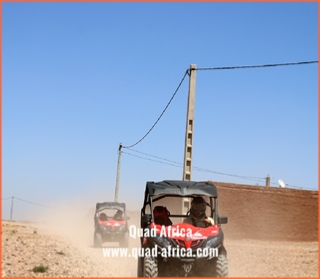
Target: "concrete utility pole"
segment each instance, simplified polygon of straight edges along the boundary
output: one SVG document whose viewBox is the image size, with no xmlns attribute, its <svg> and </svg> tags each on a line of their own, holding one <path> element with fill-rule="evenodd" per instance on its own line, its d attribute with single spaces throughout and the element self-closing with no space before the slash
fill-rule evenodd
<svg viewBox="0 0 320 279">
<path fill-rule="evenodd" d="M 14 198 L 12 195 L 11 205 L 10 216 L 10 221 L 12 221 L 13 212 L 13 208 Z"/>
<path fill-rule="evenodd" d="M 118 193 L 119 189 L 120 173 L 120 166 L 122 150 L 122 143 L 119 144 L 118 155 L 118 159 L 117 172 L 116 181 L 115 196 L 114 201 L 117 202 L 118 202 Z"/>
<path fill-rule="evenodd" d="M 266 180 L 266 186 L 269 187 L 270 187 L 270 177 L 271 176 L 267 175 Z"/>
<path fill-rule="evenodd" d="M 187 112 L 186 127 L 185 142 L 184 159 L 183 176 L 182 181 L 191 181 L 192 177 L 192 146 L 193 142 L 194 120 L 195 97 L 196 85 L 196 65 L 191 63 L 189 73 L 189 86 L 188 99 Z M 181 208 L 182 210 L 182 214 L 187 214 L 190 208 L 190 198 L 184 198 L 182 202 Z"/>
<path fill-rule="evenodd" d="M 194 120 L 195 95 L 196 87 L 196 66 L 195 64 L 191 64 L 189 74 L 190 72 L 189 81 L 188 103 L 187 110 L 186 132 L 185 139 L 184 164 L 183 171 L 183 179 L 181 180 L 187 181 L 191 181 L 192 177 L 192 151 Z"/>
</svg>

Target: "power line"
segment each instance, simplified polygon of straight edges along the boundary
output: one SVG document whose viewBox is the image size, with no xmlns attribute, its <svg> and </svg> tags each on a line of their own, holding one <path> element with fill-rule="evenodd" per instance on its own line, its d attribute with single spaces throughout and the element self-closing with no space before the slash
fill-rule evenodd
<svg viewBox="0 0 320 279">
<path fill-rule="evenodd" d="M 147 156 L 166 161 L 164 162 L 147 158 L 129 153 L 127 152 L 122 152 L 124 153 L 131 156 L 150 161 L 154 162 L 168 165 L 181 168 L 183 167 L 183 164 L 178 162 L 160 157 L 143 152 L 137 150 L 131 149 L 130 150 Z M 219 172 L 206 169 L 194 166 L 192 168 L 198 171 L 207 172 L 216 174 L 220 175 L 224 175 L 253 181 L 260 182 L 264 182 L 265 178 L 264 177 L 244 176 Z M 289 184 L 286 185 L 292 188 L 304 189 L 308 189 L 307 187 L 303 187 Z M 271 184 L 279 186 L 278 185 L 277 183 L 272 183 Z M 165 162 L 167 162 L 171 162 L 172 164 L 168 163 Z"/>
<path fill-rule="evenodd" d="M 142 141 L 151 131 L 155 126 L 161 118 L 168 107 L 178 91 L 183 82 L 185 78 L 188 73 L 188 70 L 187 70 L 184 75 L 175 92 L 174 93 L 166 106 L 156 121 L 149 130 L 140 140 L 133 144 L 129 146 L 121 146 L 124 148 L 130 148 L 136 145 Z"/>
<path fill-rule="evenodd" d="M 319 191 L 308 187 L 303 187 L 290 184 L 286 184 L 286 187 L 289 186 L 288 188 L 293 188 L 302 190 L 306 190 L 306 189 L 314 191 Z M 271 184 L 279 186 L 279 184 L 277 183 L 273 183 L 275 182 L 271 183 Z"/>
<path fill-rule="evenodd" d="M 274 67 L 283 66 L 290 66 L 301 65 L 318 63 L 318 61 L 306 61 L 304 62 L 297 62 L 287 63 L 269 64 L 260 65 L 242 66 L 238 66 L 222 67 L 204 68 L 198 68 L 194 70 L 228 70 L 237 69 L 256 68 Z"/>
<path fill-rule="evenodd" d="M 28 203 L 35 205 L 44 207 L 57 209 L 57 208 L 49 206 L 44 206 L 46 205 L 39 204 L 32 202 L 28 201 L 18 198 L 14 197 L 14 199 L 20 200 L 20 201 Z"/>
<path fill-rule="evenodd" d="M 184 165 L 182 163 L 167 159 L 153 155 L 139 151 L 138 150 L 130 149 L 132 151 L 145 155 L 155 158 L 170 162 L 180 165 Z"/>
<path fill-rule="evenodd" d="M 259 181 L 259 182 L 261 181 L 265 181 L 265 178 L 259 177 L 242 176 L 238 175 L 224 173 L 210 170 L 202 168 L 194 167 L 194 169 L 199 171 L 212 173 L 220 175 L 224 175 L 234 177 L 240 178 L 248 180 Z"/>
<path fill-rule="evenodd" d="M 11 199 L 13 198 L 11 197 L 7 198 L 3 198 L 2 200 L 6 200 Z"/>
<path fill-rule="evenodd" d="M 136 155 L 126 152 L 122 152 L 124 153 L 131 156 L 150 161 L 154 162 L 168 165 L 181 168 L 183 167 L 181 163 L 156 156 L 152 155 L 146 153 L 131 149 L 132 151 L 146 155 L 152 157 L 164 160 L 170 162 L 175 163 L 173 164 L 167 163 L 160 161 L 151 159 Z M 193 166 L 193 169 L 204 172 L 210 172 L 215 174 L 222 175 L 230 176 L 239 178 L 258 182 L 264 182 L 266 178 L 258 177 L 242 176 L 238 175 L 230 174 L 214 171 L 209 170 Z M 296 186 L 290 184 L 286 184 L 289 186 L 293 188 L 304 189 L 302 190 L 306 189 L 306 187 L 302 187 Z M 275 185 L 279 185 L 276 183 L 271 183 L 271 184 Z"/>
<path fill-rule="evenodd" d="M 150 161 L 164 164 L 176 167 L 182 168 L 182 166 L 178 165 L 171 164 L 155 160 L 143 157 L 136 155 L 123 151 L 122 153 L 135 157 L 146 160 Z"/>
<path fill-rule="evenodd" d="M 301 65 L 318 63 L 318 61 L 304 61 L 302 62 L 295 62 L 285 63 L 269 64 L 259 65 L 241 66 L 221 67 L 197 68 L 192 70 L 228 70 L 235 69 L 256 68 L 274 67 L 281 66 L 290 66 Z M 122 144 L 122 148 L 129 148 L 133 147 L 142 141 L 150 133 L 161 118 L 175 96 L 183 82 L 187 74 L 190 74 L 190 69 L 187 69 L 175 92 L 174 93 L 166 106 L 158 118 L 152 126 L 144 136 L 139 140 L 135 143 L 129 146 L 123 146 Z"/>
<path fill-rule="evenodd" d="M 129 150 L 148 156 L 162 160 L 173 163 L 175 164 L 171 164 L 163 162 L 156 160 L 154 160 L 147 158 L 131 154 L 132 153 L 122 152 L 124 153 L 138 158 L 155 162 L 159 163 L 173 166 L 182 168 L 183 166 L 183 164 L 175 161 L 170 160 L 156 156 L 146 153 L 142 152 L 132 149 Z M 220 175 L 223 175 L 235 177 L 243 179 L 256 181 L 260 182 L 265 180 L 266 179 L 261 177 L 243 176 L 237 175 L 224 173 L 210 170 L 194 166 L 192 168 L 198 171 L 204 172 L 208 172 Z"/>
<path fill-rule="evenodd" d="M 219 67 L 203 68 L 191 69 L 193 70 L 229 70 L 233 69 L 256 68 L 274 67 L 283 66 L 291 66 L 311 64 L 318 63 L 318 61 L 304 61 L 302 62 L 297 62 L 283 63 L 271 64 L 255 65 L 224 67 Z M 119 159 L 122 152 L 121 149 L 124 148 L 129 148 L 133 147 L 142 141 L 152 130 L 161 118 L 175 96 L 183 82 L 187 74 L 190 75 L 191 68 L 187 69 L 175 92 L 174 93 L 166 106 L 156 121 L 149 130 L 140 140 L 133 144 L 129 146 L 123 146 L 121 143 L 119 146 Z M 214 171 L 208 170 L 203 168 L 193 167 L 196 170 L 204 172 L 209 172 L 221 175 L 226 175 L 249 180 L 258 181 L 265 180 L 265 178 L 257 177 L 243 176 L 230 174 Z M 156 162 L 173 166 L 178 167 L 182 167 L 180 163 L 162 158 L 145 153 L 136 151 L 136 152 L 159 159 L 174 163 L 174 165 L 155 160 L 153 160 L 139 156 L 134 155 L 130 153 L 124 152 L 123 153 L 143 159 Z"/>
</svg>

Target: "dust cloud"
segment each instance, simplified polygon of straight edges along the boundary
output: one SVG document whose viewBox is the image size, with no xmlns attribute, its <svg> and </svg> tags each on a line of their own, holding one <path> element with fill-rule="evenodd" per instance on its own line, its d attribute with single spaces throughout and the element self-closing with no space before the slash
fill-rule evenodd
<svg viewBox="0 0 320 279">
<path fill-rule="evenodd" d="M 229 275 L 233 277 L 275 277 L 310 276 L 317 275 L 318 263 L 317 243 L 318 229 L 317 215 L 318 211 L 318 194 L 314 192 L 304 192 L 285 189 L 271 189 L 226 185 L 222 183 L 218 186 L 219 198 L 219 213 L 229 217 L 229 222 L 223 228 L 225 235 L 225 246 L 228 251 L 229 269 Z M 102 201 L 98 199 L 88 197 L 57 201 L 53 205 L 56 209 L 46 208 L 31 212 L 30 219 L 39 221 L 40 229 L 50 234 L 60 235 L 68 239 L 86 255 L 94 259 L 98 266 L 103 266 L 106 270 L 106 274 L 111 274 L 115 277 L 136 277 L 137 263 L 136 258 L 112 257 L 107 258 L 103 256 L 102 249 L 93 248 L 94 216 L 95 204 Z M 140 219 L 139 209 L 132 210 L 128 207 L 127 212 L 130 217 L 129 224 L 139 227 Z M 129 248 L 139 247 L 139 239 L 130 238 Z M 104 247 L 117 247 L 117 243 L 106 243 Z M 300 228 L 309 228 L 304 231 Z"/>
<path fill-rule="evenodd" d="M 107 258 L 103 256 L 102 248 L 93 248 L 94 220 L 95 206 L 97 202 L 104 202 L 99 200 L 78 197 L 73 199 L 56 201 L 57 202 L 52 203 L 54 208 L 46 208 L 36 211 L 30 212 L 30 219 L 38 221 L 38 227 L 43 233 L 61 236 L 71 242 L 73 246 L 82 251 L 84 255 L 93 258 L 99 268 L 103 265 L 106 270 L 106 274 L 112 274 L 117 277 L 135 277 L 136 275 L 137 260 L 132 257 L 111 257 Z M 140 217 L 138 210 L 132 211 L 134 210 L 127 209 L 127 214 L 130 218 L 129 225 L 139 226 L 140 221 L 139 217 Z M 139 247 L 140 243 L 138 238 L 129 237 L 129 254 L 133 247 Z M 120 245 L 116 242 L 104 242 L 103 247 L 117 247 Z"/>
</svg>

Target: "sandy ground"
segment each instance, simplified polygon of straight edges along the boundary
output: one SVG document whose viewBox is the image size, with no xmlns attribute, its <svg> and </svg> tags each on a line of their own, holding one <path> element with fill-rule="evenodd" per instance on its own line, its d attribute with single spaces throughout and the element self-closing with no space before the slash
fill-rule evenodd
<svg viewBox="0 0 320 279">
<path fill-rule="evenodd" d="M 92 248 L 93 232 L 93 215 L 76 215 L 86 217 L 76 218 L 65 213 L 59 216 L 52 216 L 50 224 L 42 223 L 30 223 L 2 222 L 2 277 L 136 277 L 137 262 L 135 258 L 111 257 L 104 257 L 101 248 Z M 226 237 L 225 244 L 228 252 L 229 268 L 229 277 L 318 277 L 318 242 L 288 242 L 266 241 L 245 239 L 239 240 Z M 131 213 L 130 225 L 138 225 L 138 213 Z M 32 271 L 33 268 L 41 265 L 49 268 L 43 273 L 36 273 Z M 139 239 L 130 238 L 130 248 L 139 246 Z M 118 245 L 109 245 L 116 247 Z"/>
</svg>

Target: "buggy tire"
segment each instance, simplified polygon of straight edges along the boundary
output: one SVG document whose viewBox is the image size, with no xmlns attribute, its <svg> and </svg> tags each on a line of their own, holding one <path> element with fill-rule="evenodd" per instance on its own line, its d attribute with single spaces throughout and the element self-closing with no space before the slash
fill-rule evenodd
<svg viewBox="0 0 320 279">
<path fill-rule="evenodd" d="M 144 259 L 143 268 L 143 277 L 154 278 L 154 277 L 158 277 L 158 270 L 157 261 L 153 258 L 149 257 L 145 257 Z"/>
<path fill-rule="evenodd" d="M 138 257 L 137 270 L 137 277 L 139 278 L 143 277 L 143 273 L 142 262 L 142 258 L 140 257 Z"/>
<path fill-rule="evenodd" d="M 120 243 L 120 246 L 124 248 L 128 248 L 129 244 L 129 233 L 127 232 L 126 231 L 123 235 L 122 240 L 121 238 L 119 245 Z"/>
<path fill-rule="evenodd" d="M 102 237 L 100 233 L 96 232 L 94 234 L 94 247 L 97 248 L 101 248 L 102 246 Z"/>
<path fill-rule="evenodd" d="M 228 267 L 228 263 L 227 256 L 225 254 L 221 254 L 217 257 L 216 261 L 215 272 L 215 277 L 228 277 L 229 275 Z"/>
</svg>

